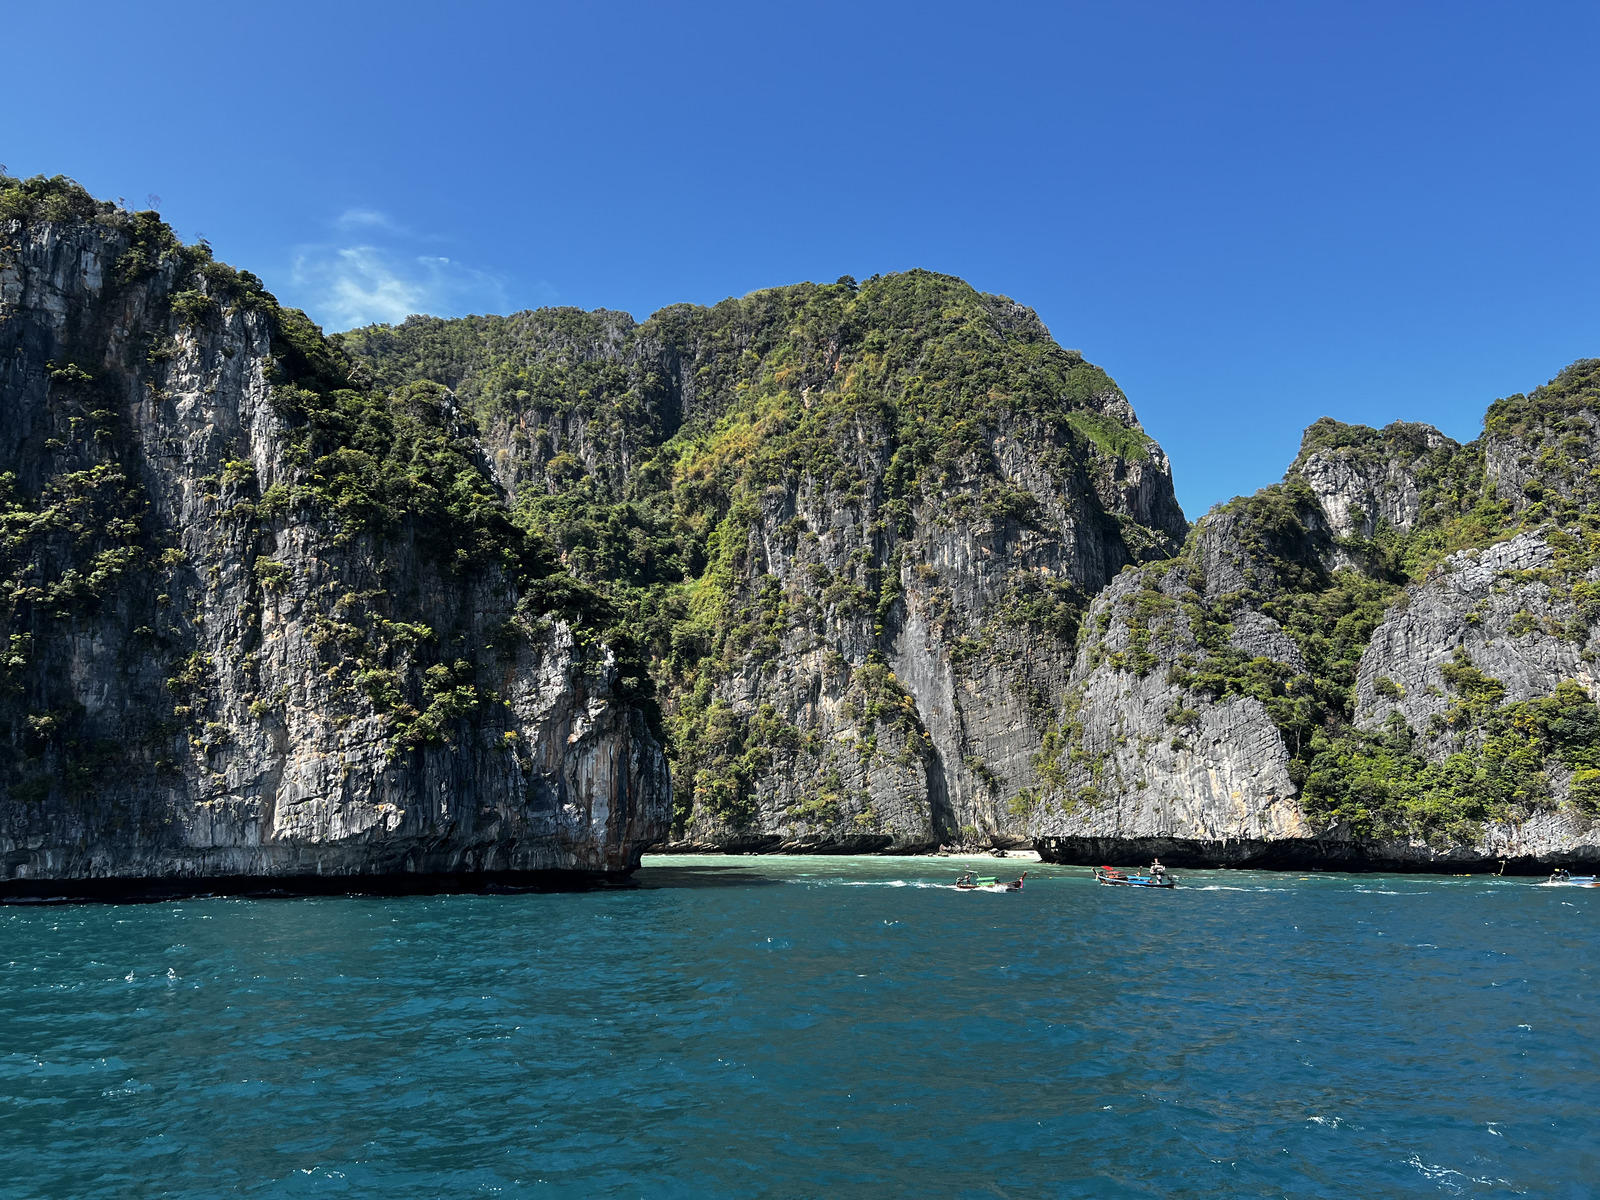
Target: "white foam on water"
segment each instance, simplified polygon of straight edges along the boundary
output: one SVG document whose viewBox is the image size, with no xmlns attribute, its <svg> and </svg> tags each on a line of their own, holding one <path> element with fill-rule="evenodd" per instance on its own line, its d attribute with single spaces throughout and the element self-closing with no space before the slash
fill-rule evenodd
<svg viewBox="0 0 1600 1200">
<path fill-rule="evenodd" d="M 1470 1181 L 1470 1177 L 1461 1172 L 1451 1169 L 1439 1164 L 1425 1164 L 1419 1156 L 1415 1154 L 1403 1162 L 1413 1167 L 1426 1178 L 1444 1187 L 1457 1192 L 1462 1191 L 1462 1186 L 1456 1180 Z"/>
<path fill-rule="evenodd" d="M 1212 885 L 1179 885 L 1179 890 L 1208 891 L 1219 891 L 1249 893 L 1268 893 L 1287 892 L 1293 890 L 1288 888 L 1260 886 L 1254 887 L 1246 887 L 1214 884 Z"/>
<path fill-rule="evenodd" d="M 937 890 L 967 890 L 957 889 L 955 885 L 924 881 L 892 880 L 839 880 L 823 886 L 874 887 L 907 888 Z"/>
<path fill-rule="evenodd" d="M 109 1099 L 130 1096 L 153 1091 L 153 1085 L 141 1082 L 135 1079 L 129 1079 L 121 1086 L 102 1090 L 101 1097 Z"/>
</svg>

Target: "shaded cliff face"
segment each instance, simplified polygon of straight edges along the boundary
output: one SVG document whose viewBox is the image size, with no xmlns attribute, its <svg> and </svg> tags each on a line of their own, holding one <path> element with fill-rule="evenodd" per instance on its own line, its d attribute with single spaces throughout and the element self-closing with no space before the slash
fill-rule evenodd
<svg viewBox="0 0 1600 1200">
<path fill-rule="evenodd" d="M 1029 797 L 1031 827 L 1046 855 L 1074 862 L 1151 851 L 1179 861 L 1397 866 L 1600 861 L 1600 684 L 1593 665 L 1600 650 L 1600 518 L 1593 493 L 1600 362 L 1576 364 L 1534 394 L 1495 402 L 1480 440 L 1462 447 L 1425 426 L 1398 424 L 1381 431 L 1322 421 L 1313 426 L 1284 483 L 1215 511 L 1198 523 L 1179 557 L 1124 573 L 1095 600 L 1087 616 L 1063 716 L 1040 756 L 1045 788 Z"/>
<path fill-rule="evenodd" d="M 677 305 L 636 326 L 615 314 L 553 311 L 457 321 L 422 319 L 345 334 L 342 341 L 368 371 L 392 386 L 427 378 L 449 386 L 482 427 L 486 453 L 528 524 L 558 544 L 570 568 L 604 588 L 648 646 L 672 738 L 679 843 L 735 848 L 907 849 L 956 838 L 1021 836 L 1015 794 L 1037 786 L 1034 759 L 1063 699 L 1084 604 L 1127 564 L 1172 554 L 1186 531 L 1163 452 L 1141 430 L 1126 399 L 1104 372 L 1056 345 L 1031 310 L 924 271 L 866 281 L 772 289 L 707 309 Z"/>
<path fill-rule="evenodd" d="M 0 197 L 0 610 L 7 622 L 0 695 L 0 888 L 58 890 L 80 880 L 458 874 L 540 871 L 626 872 L 667 826 L 671 790 L 641 668 L 604 638 L 605 605 L 559 568 L 552 551 L 513 522 L 449 393 L 429 386 L 374 392 L 300 314 L 280 309 L 255 281 L 178 244 L 155 214 L 124 214 L 62 182 L 1 180 Z"/>
</svg>

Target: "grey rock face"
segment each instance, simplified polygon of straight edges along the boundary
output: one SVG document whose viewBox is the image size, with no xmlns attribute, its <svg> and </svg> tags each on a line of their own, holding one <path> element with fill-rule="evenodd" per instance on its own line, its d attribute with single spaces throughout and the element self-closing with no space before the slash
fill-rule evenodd
<svg viewBox="0 0 1600 1200">
<path fill-rule="evenodd" d="M 1302 454 L 1295 467 L 1313 491 L 1328 526 L 1337 538 L 1371 538 L 1382 523 L 1399 532 L 1410 532 L 1420 514 L 1424 474 L 1439 457 L 1459 450 L 1459 445 L 1429 425 L 1396 422 L 1368 441 L 1354 445 L 1320 448 Z M 1337 426 L 1325 420 L 1308 432 L 1308 443 L 1321 425 Z"/>
<path fill-rule="evenodd" d="M 1361 661 L 1358 678 L 1358 720 L 1369 727 L 1380 727 L 1397 715 L 1422 736 L 1421 753 L 1440 762 L 1456 749 L 1456 740 L 1445 730 L 1444 719 L 1454 698 L 1444 673 L 1447 666 L 1459 660 L 1504 684 L 1506 704 L 1552 695 L 1563 681 L 1576 681 L 1594 698 L 1600 698 L 1600 679 L 1596 675 L 1597 632 L 1577 611 L 1569 595 L 1555 594 L 1548 583 L 1520 575 L 1550 568 L 1555 557 L 1544 535 L 1525 534 L 1479 551 L 1464 551 L 1449 558 L 1426 582 L 1412 586 L 1379 627 Z M 1600 859 L 1600 825 L 1574 811 L 1568 800 L 1569 773 L 1557 767 L 1549 773 L 1555 808 L 1534 813 L 1523 823 L 1489 825 L 1481 846 L 1458 854 L 1537 858 L 1556 862 Z M 1600 580 L 1600 569 L 1591 569 L 1582 578 L 1591 583 Z"/>
<path fill-rule="evenodd" d="M 905 400 L 894 385 L 820 436 L 827 465 L 778 463 L 747 498 L 735 471 L 717 473 L 718 493 L 689 518 L 717 524 L 727 492 L 749 503 L 736 535 L 718 527 L 716 549 L 738 536 L 727 574 L 716 580 L 740 626 L 704 677 L 704 695 L 662 684 L 669 721 L 692 701 L 711 715 L 680 737 L 675 774 L 681 809 L 674 844 L 681 849 L 915 849 L 958 838 L 1019 842 L 1024 831 L 1008 800 L 1035 783 L 1033 758 L 1063 699 L 1075 652 L 1073 627 L 1086 599 L 1129 563 L 1172 554 L 1187 531 L 1164 453 L 1141 431 L 1127 398 L 1101 373 L 1055 347 L 1032 309 L 915 271 L 900 281 L 941 293 L 945 302 L 924 312 L 886 301 L 832 327 L 822 318 L 793 332 L 820 290 L 810 284 L 758 293 L 708 309 L 670 307 L 637 327 L 569 311 L 432 323 L 346 335 L 389 382 L 403 382 L 418 345 L 459 336 L 466 357 L 436 375 L 479 413 L 486 453 L 499 480 L 523 502 L 560 497 L 579 473 L 595 495 L 660 507 L 675 463 L 704 461 L 711 431 L 753 391 L 770 400 L 766 428 L 791 429 L 838 398 L 845 380 L 896 339 L 895 363 L 917 362 L 923 387 L 954 388 L 948 361 L 927 332 L 933 314 L 949 307 L 975 319 L 969 336 L 1009 372 L 1005 386 L 1034 385 L 1022 362 L 1047 364 L 1056 383 L 1082 367 L 1098 381 L 1031 416 L 1026 405 L 991 404 L 954 454 L 950 439 L 913 489 L 903 483 L 917 416 L 939 417 L 938 404 Z M 521 363 L 540 365 L 539 385 L 482 399 Z M 729 763 L 743 763 L 745 791 L 729 803 Z M 586 370 L 584 395 L 546 398 Z M 838 312 L 853 299 L 834 292 Z"/>
<path fill-rule="evenodd" d="M 274 403 L 277 351 L 267 315 L 218 301 L 190 324 L 171 312 L 180 266 L 169 258 L 133 280 L 118 277 L 131 235 L 115 222 L 0 228 L 0 468 L 13 473 L 17 521 L 68 523 L 83 511 L 71 492 L 114 478 L 131 516 L 74 600 L 58 571 L 107 530 L 80 523 L 24 561 L 4 586 L 12 619 L 0 812 L 0 890 L 69 890 L 88 881 L 338 877 L 524 872 L 626 873 L 666 827 L 672 801 L 663 753 L 640 708 L 619 694 L 616 658 L 563 620 L 524 622 L 513 579 L 494 565 L 461 571 L 425 549 L 418 531 L 353 536 L 300 502 L 260 516 L 261 497 L 304 483 L 290 424 Z M 440 661 L 462 701 L 435 740 L 397 744 L 394 715 L 369 696 L 376 680 L 343 647 L 359 632 L 379 640 L 398 686 L 412 688 L 429 658 Z"/>
<path fill-rule="evenodd" d="M 1249 861 L 1273 843 L 1316 837 L 1294 800 L 1298 790 L 1288 774 L 1289 753 L 1260 701 L 1239 695 L 1208 703 L 1169 681 L 1169 670 L 1182 659 L 1203 664 L 1212 654 L 1196 638 L 1191 615 L 1204 596 L 1170 564 L 1126 570 L 1096 599 L 1084 624 L 1089 634 L 1076 659 L 1056 776 L 1031 813 L 1030 832 L 1045 853 L 1070 862 L 1125 854 L 1133 846 L 1181 861 Z M 1230 644 L 1253 657 L 1276 658 L 1303 670 L 1298 649 L 1270 617 L 1245 609 L 1227 633 Z M 1225 555 L 1226 562 L 1245 561 L 1248 556 L 1238 549 Z M 1141 643 L 1150 660 L 1141 668 L 1134 656 Z"/>
<path fill-rule="evenodd" d="M 1234 613 L 1229 634 L 1229 646 L 1251 658 L 1264 658 L 1287 664 L 1295 674 L 1303 674 L 1307 669 L 1300 649 L 1277 622 L 1261 613 L 1248 609 L 1239 609 Z"/>
<path fill-rule="evenodd" d="M 912 514 L 909 536 L 889 529 L 879 497 L 841 498 L 820 480 L 772 494 L 750 538 L 745 593 L 754 598 L 765 585 L 778 589 L 786 615 L 774 652 L 715 689 L 737 713 L 754 714 L 768 708 L 784 723 L 808 734 L 810 748 L 779 752 L 755 789 L 756 817 L 748 826 L 730 827 L 700 812 L 689 823 L 684 846 L 913 850 L 960 837 L 1017 844 L 1026 834 L 1006 800 L 1035 782 L 1034 756 L 1067 687 L 1075 649 L 1062 635 L 1032 626 L 1017 610 L 1029 598 L 1059 587 L 1091 591 L 1129 560 L 1129 548 L 1106 532 L 1098 493 L 1043 466 L 1051 445 L 1039 429 L 1003 428 L 995 431 L 989 446 L 1008 483 L 1032 497 L 1036 509 L 1028 521 L 978 512 L 985 480 L 977 475 L 941 493 L 928 492 Z M 898 575 L 898 596 L 884 613 L 863 602 L 869 572 L 882 563 Z M 1163 458 L 1136 464 L 1132 492 L 1169 482 Z M 859 449 L 861 474 L 880 479 L 887 463 L 871 438 Z"/>
<path fill-rule="evenodd" d="M 1307 685 L 1305 657 L 1294 640 L 1256 606 L 1281 586 L 1282 560 L 1264 561 L 1265 553 L 1291 551 L 1319 557 L 1324 570 L 1348 569 L 1349 552 L 1316 531 L 1363 527 L 1348 514 L 1360 505 L 1400 529 L 1421 510 L 1404 463 L 1392 470 L 1368 460 L 1359 476 L 1339 475 L 1348 462 L 1335 451 L 1323 459 L 1322 494 L 1342 515 L 1302 514 L 1311 540 L 1285 547 L 1252 528 L 1252 511 L 1234 505 L 1201 521 L 1179 561 L 1125 570 L 1092 604 L 1070 683 L 1054 761 L 1030 814 L 1030 831 L 1045 857 L 1067 862 L 1128 861 L 1131 855 L 1158 854 L 1171 863 L 1478 869 L 1502 862 L 1579 864 L 1600 861 L 1600 823 L 1584 815 L 1569 798 L 1570 772 L 1549 760 L 1550 802 L 1515 822 L 1490 822 L 1473 842 L 1451 844 L 1423 838 L 1357 839 L 1349 829 L 1308 820 L 1291 770 L 1291 748 L 1261 702 L 1245 696 L 1189 691 L 1187 681 L 1216 673 L 1225 653 L 1239 656 L 1224 678 L 1281 670 L 1286 701 Z M 1455 698 L 1444 672 L 1462 662 L 1503 683 L 1505 704 L 1548 696 L 1569 679 L 1598 696 L 1596 631 L 1574 604 L 1571 584 L 1600 582 L 1600 567 L 1575 580 L 1561 578 L 1547 534 L 1527 534 L 1453 556 L 1398 596 L 1372 636 L 1357 668 L 1355 723 L 1376 732 L 1399 716 L 1421 735 L 1417 749 L 1438 763 L 1461 747 L 1442 719 Z M 1202 637 L 1197 622 L 1226 620 Z"/>
<path fill-rule="evenodd" d="M 1575 614 L 1571 601 L 1552 601 L 1549 587 L 1543 582 L 1517 582 L 1515 573 L 1549 567 L 1554 556 L 1542 536 L 1525 534 L 1479 551 L 1463 551 L 1451 557 L 1423 584 L 1413 586 L 1377 629 L 1361 662 L 1358 678 L 1358 720 L 1377 728 L 1396 711 L 1417 731 L 1427 730 L 1433 717 L 1443 715 L 1449 702 L 1442 670 L 1460 650 L 1471 664 L 1506 685 L 1506 701 L 1514 702 L 1551 694 L 1563 679 L 1574 679 L 1596 692 L 1592 663 L 1582 657 L 1592 633 L 1574 641 L 1567 633 Z M 1378 680 L 1386 679 L 1402 693 L 1399 697 L 1379 695 Z M 1520 614 L 1528 628 L 1514 635 L 1510 630 Z"/>
<path fill-rule="evenodd" d="M 1548 447 L 1531 444 L 1508 431 L 1490 430 L 1482 440 L 1486 476 L 1493 483 L 1498 497 L 1517 513 L 1521 513 L 1548 496 L 1582 500 L 1586 473 L 1576 473 L 1559 462 L 1552 465 L 1546 457 Z M 1563 433 L 1569 443 L 1594 445 L 1600 437 L 1600 415 L 1583 409 L 1566 416 Z"/>
</svg>

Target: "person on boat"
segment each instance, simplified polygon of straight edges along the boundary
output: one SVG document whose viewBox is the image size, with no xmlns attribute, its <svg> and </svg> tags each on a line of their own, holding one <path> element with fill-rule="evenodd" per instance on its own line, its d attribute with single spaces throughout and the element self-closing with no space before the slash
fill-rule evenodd
<svg viewBox="0 0 1600 1200">
<path fill-rule="evenodd" d="M 1150 868 L 1150 875 L 1153 880 L 1160 881 L 1165 879 L 1166 869 L 1157 856 L 1154 860 Z"/>
<path fill-rule="evenodd" d="M 1570 879 L 1570 874 L 1568 870 L 1563 868 L 1554 868 L 1549 882 L 1556 883 L 1568 882 Z"/>
</svg>

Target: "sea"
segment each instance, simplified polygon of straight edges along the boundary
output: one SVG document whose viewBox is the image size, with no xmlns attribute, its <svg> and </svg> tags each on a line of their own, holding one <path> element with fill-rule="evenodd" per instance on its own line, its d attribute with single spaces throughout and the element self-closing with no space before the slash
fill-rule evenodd
<svg viewBox="0 0 1600 1200">
<path fill-rule="evenodd" d="M 254 899 L 0 907 L 0 1197 L 43 1197 L 870 1197 L 1599 1196 L 1600 1188 L 1600 892 L 1512 878 L 1184 871 L 1173 891 L 1098 887 L 1088 870 L 980 858 L 648 857 L 634 888 L 580 893 Z M 966 864 L 992 875 L 1029 871 L 1021 893 L 962 892 L 951 885 Z"/>
</svg>

